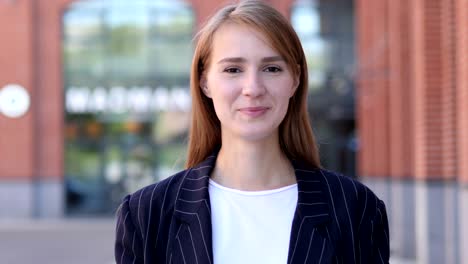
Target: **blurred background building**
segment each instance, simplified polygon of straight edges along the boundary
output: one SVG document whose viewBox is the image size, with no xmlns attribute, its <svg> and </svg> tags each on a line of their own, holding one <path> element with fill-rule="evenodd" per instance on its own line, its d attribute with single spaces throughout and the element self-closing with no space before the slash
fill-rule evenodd
<svg viewBox="0 0 468 264">
<path fill-rule="evenodd" d="M 0 0 L 0 219 L 58 219 L 84 217 L 111 217 L 123 196 L 182 169 L 185 158 L 190 111 L 189 74 L 193 47 L 192 38 L 204 20 L 227 1 L 181 0 Z M 271 4 L 288 17 L 301 38 L 309 65 L 309 108 L 324 167 L 355 177 L 369 185 L 386 203 L 390 219 L 392 254 L 422 263 L 468 263 L 468 132 L 468 7 L 468 0 L 269 0 Z"/>
</svg>

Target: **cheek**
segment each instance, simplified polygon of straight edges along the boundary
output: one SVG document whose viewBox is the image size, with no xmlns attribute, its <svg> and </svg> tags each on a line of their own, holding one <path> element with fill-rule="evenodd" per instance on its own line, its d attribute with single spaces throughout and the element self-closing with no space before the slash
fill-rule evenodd
<svg viewBox="0 0 468 264">
<path fill-rule="evenodd" d="M 213 102 L 215 106 L 221 107 L 225 108 L 230 106 L 234 102 L 238 96 L 238 89 L 236 84 L 232 81 L 220 79 L 213 78 L 209 84 Z"/>
<path fill-rule="evenodd" d="M 272 87 L 271 92 L 272 96 L 274 96 L 278 102 L 288 102 L 294 93 L 294 84 L 292 80 L 288 78 L 284 79 L 277 80 L 275 81 L 270 83 L 268 87 Z"/>
</svg>

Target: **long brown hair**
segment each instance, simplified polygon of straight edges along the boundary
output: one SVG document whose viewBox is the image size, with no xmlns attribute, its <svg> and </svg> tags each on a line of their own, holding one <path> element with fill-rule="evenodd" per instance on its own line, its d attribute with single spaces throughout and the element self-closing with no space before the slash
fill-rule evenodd
<svg viewBox="0 0 468 264">
<path fill-rule="evenodd" d="M 214 34 L 221 25 L 228 22 L 246 25 L 253 28 L 264 35 L 272 47 L 285 59 L 293 74 L 299 77 L 299 85 L 294 95 L 291 97 L 286 115 L 279 127 L 279 142 L 282 150 L 288 158 L 298 160 L 314 167 L 321 167 L 316 142 L 310 124 L 307 108 L 308 73 L 305 56 L 299 38 L 290 24 L 277 10 L 263 2 L 255 0 L 247 0 L 235 5 L 230 5 L 221 9 L 210 18 L 196 36 L 196 46 L 191 67 L 191 76 L 192 116 L 189 137 L 189 144 L 186 168 L 192 167 L 202 161 L 221 144 L 221 124 L 215 112 L 212 100 L 203 94 L 200 87 L 200 77 L 209 66 Z"/>
</svg>

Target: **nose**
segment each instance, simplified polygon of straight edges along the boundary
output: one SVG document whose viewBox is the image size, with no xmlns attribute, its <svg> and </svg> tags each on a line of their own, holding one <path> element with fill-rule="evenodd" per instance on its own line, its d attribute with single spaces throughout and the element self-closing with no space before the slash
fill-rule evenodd
<svg viewBox="0 0 468 264">
<path fill-rule="evenodd" d="M 253 97 L 258 97 L 264 95 L 266 91 L 264 83 L 261 76 L 259 72 L 255 71 L 253 71 L 245 75 L 245 80 L 243 86 L 242 93 L 244 96 Z"/>
</svg>

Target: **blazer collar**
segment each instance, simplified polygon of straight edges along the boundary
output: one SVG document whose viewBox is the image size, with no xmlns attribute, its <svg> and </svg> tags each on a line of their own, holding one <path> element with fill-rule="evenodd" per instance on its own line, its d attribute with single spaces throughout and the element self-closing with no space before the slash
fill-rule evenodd
<svg viewBox="0 0 468 264">
<path fill-rule="evenodd" d="M 314 226 L 328 222 L 330 219 L 330 209 L 326 194 L 327 189 L 320 169 L 316 168 L 311 168 L 302 163 L 295 160 L 290 160 L 294 168 L 298 186 L 298 201 L 295 216 L 296 220 L 301 220 L 307 217 L 310 224 Z M 200 206 L 206 206 L 209 213 L 211 209 L 208 189 L 209 183 L 209 177 L 215 165 L 217 156 L 219 150 L 216 150 L 202 162 L 187 171 L 184 177 L 175 206 L 175 216 L 187 223 L 193 220 L 193 216 L 198 213 Z"/>
<path fill-rule="evenodd" d="M 313 226 L 326 223 L 330 220 L 330 210 L 327 192 L 327 185 L 322 174 L 323 174 L 320 168 L 312 168 L 299 161 L 293 160 L 291 162 L 295 170 L 295 173 L 298 186 L 298 200 L 296 212 L 296 216 L 300 219 L 309 218 L 309 222 Z"/>
<path fill-rule="evenodd" d="M 198 213 L 200 207 L 205 205 L 208 209 L 208 212 L 211 212 L 210 202 L 208 188 L 210 175 L 215 165 L 217 155 L 217 151 L 193 168 L 190 168 L 184 176 L 175 205 L 175 211 L 174 213 L 176 217 L 188 223 L 192 220 L 194 215 Z"/>
</svg>

